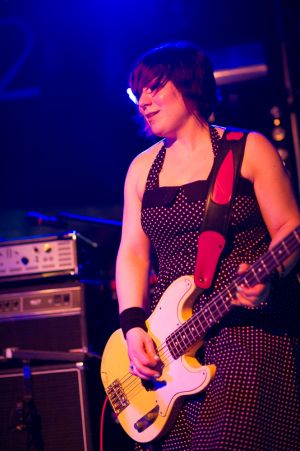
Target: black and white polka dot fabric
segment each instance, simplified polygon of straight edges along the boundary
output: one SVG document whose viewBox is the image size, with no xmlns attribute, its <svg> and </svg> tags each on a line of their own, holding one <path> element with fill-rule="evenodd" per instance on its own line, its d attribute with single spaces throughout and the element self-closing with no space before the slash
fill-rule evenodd
<svg viewBox="0 0 300 451">
<path fill-rule="evenodd" d="M 296 381 L 296 370 L 299 366 L 299 329 L 296 323 L 299 319 L 299 308 L 293 304 L 293 293 L 284 287 L 284 296 L 273 295 L 266 306 L 254 309 L 236 308 L 217 326 L 210 331 L 204 346 L 199 351 L 200 361 L 204 364 L 216 364 L 217 373 L 204 392 L 187 398 L 171 431 L 157 443 L 153 443 L 153 449 L 189 451 L 204 450 L 252 450 L 287 451 L 300 450 L 299 375 Z M 197 241 L 203 217 L 208 181 L 201 180 L 178 187 L 159 187 L 159 177 L 167 149 L 162 146 L 150 170 L 142 205 L 142 227 L 150 238 L 157 258 L 158 268 L 158 279 L 153 293 L 152 310 L 168 286 L 182 274 L 193 274 L 197 250 Z M 226 247 L 213 289 L 201 296 L 194 305 L 194 311 L 230 283 L 235 276 L 239 263 L 244 262 L 252 263 L 268 249 L 269 237 L 261 216 L 251 183 L 241 177 L 232 210 Z M 135 449 L 141 449 L 138 444 Z"/>
</svg>

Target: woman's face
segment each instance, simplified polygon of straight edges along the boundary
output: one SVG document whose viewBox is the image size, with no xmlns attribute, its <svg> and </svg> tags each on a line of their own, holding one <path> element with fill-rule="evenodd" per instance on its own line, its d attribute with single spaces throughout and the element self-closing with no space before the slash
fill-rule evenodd
<svg viewBox="0 0 300 451">
<path fill-rule="evenodd" d="M 176 137 L 182 128 L 191 117 L 192 115 L 188 110 L 181 93 L 170 80 L 167 83 L 156 88 L 155 85 L 144 88 L 138 101 L 139 110 L 154 135 L 161 137 L 172 138 Z"/>
</svg>

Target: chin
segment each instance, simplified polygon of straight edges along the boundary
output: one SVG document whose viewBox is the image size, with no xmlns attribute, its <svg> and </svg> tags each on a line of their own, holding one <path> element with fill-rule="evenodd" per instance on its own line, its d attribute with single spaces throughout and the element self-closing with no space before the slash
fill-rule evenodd
<svg viewBox="0 0 300 451">
<path fill-rule="evenodd" d="M 160 138 L 166 138 L 165 134 L 161 132 L 153 132 L 154 135 Z"/>
<path fill-rule="evenodd" d="M 161 138 L 165 137 L 165 135 L 162 130 L 155 127 L 151 127 L 153 128 L 150 127 L 151 133 L 152 131 L 152 134 L 158 137 L 162 137 Z"/>
</svg>

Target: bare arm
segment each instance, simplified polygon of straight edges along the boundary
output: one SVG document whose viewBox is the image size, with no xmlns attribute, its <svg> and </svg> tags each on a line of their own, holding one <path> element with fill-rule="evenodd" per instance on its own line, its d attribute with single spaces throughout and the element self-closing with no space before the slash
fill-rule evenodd
<svg viewBox="0 0 300 451">
<path fill-rule="evenodd" d="M 268 140 L 263 136 L 257 133 L 251 133 L 248 138 L 242 170 L 242 175 L 253 182 L 255 192 L 261 211 L 264 220 L 271 237 L 270 249 L 280 241 L 298 225 L 300 224 L 300 215 L 296 200 L 292 190 L 290 181 L 277 152 Z M 256 305 L 267 293 L 264 294 L 268 289 L 265 284 L 259 284 L 252 288 L 242 290 L 239 299 L 243 305 Z M 296 252 L 284 262 L 285 272 L 288 273 L 296 263 L 299 257 L 299 252 Z M 240 269 L 245 270 L 247 266 L 242 266 Z"/>
<path fill-rule="evenodd" d="M 265 137 L 259 134 L 251 134 L 248 153 L 249 164 L 252 174 L 256 196 L 266 225 L 272 239 L 270 248 L 282 239 L 300 223 L 300 215 L 298 206 L 294 195 L 292 191 L 290 180 L 284 168 L 277 152 Z M 289 268 L 294 264 L 297 259 L 299 253 L 296 253 L 287 260 L 285 264 Z"/>
<path fill-rule="evenodd" d="M 123 221 L 121 241 L 117 257 L 116 268 L 116 278 L 119 307 L 120 312 L 127 308 L 135 306 L 138 307 L 146 307 L 147 300 L 148 280 L 150 261 L 149 241 L 141 226 L 141 200 L 139 197 L 137 187 L 140 170 L 137 162 L 133 162 L 127 174 L 124 191 L 124 204 Z"/>
<path fill-rule="evenodd" d="M 138 157 L 130 166 L 126 179 L 124 193 L 124 206 L 123 221 L 121 241 L 117 257 L 116 268 L 116 279 L 119 308 L 120 313 L 129 307 L 141 307 L 146 309 L 148 298 L 148 290 L 150 259 L 150 243 L 141 226 L 141 201 L 145 183 L 145 159 Z M 146 379 L 153 377 L 158 376 L 158 372 L 154 369 L 158 361 L 155 350 L 154 344 L 150 336 L 140 327 L 134 327 L 127 332 L 126 337 L 128 348 L 128 355 L 132 365 L 131 372 Z"/>
</svg>

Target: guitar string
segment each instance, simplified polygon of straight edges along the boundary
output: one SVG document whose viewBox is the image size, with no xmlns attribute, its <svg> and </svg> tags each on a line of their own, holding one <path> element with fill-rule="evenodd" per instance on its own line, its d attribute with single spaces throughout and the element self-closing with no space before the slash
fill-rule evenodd
<svg viewBox="0 0 300 451">
<path fill-rule="evenodd" d="M 238 286 L 238 281 L 246 280 L 248 276 L 255 275 L 256 278 L 255 269 L 260 267 L 263 262 L 266 266 L 271 263 L 277 263 L 278 259 L 284 259 L 288 256 L 279 255 L 276 260 L 275 255 L 276 247 L 275 247 L 259 260 L 258 262 L 254 263 L 248 271 L 237 279 L 224 290 L 220 293 L 205 306 L 206 309 L 214 305 L 220 297 L 221 299 L 223 294 L 224 293 L 229 290 L 232 285 Z M 139 377 L 131 374 L 132 373 L 128 373 L 120 379 L 121 385 L 125 384 L 123 389 L 126 396 L 129 397 L 136 388 L 141 388 L 139 389 L 144 390 L 144 388 Z M 172 355 L 166 342 L 164 342 L 161 348 L 158 349 L 158 353 L 161 355 L 161 359 L 164 367 L 169 366 L 166 363 L 168 358 L 173 356 Z M 289 244 L 288 242 L 295 240 L 295 235 L 292 233 L 282 243 Z M 289 255 L 298 247 L 296 241 L 293 243 L 295 248 L 287 253 Z M 187 322 L 185 322 L 174 332 L 177 332 L 185 326 Z M 134 382 L 138 383 L 130 387 Z M 284 247 L 282 245 L 278 245 L 277 247 Z M 299 241 L 297 236 L 296 238 L 298 242 Z M 199 340 L 202 339 L 200 335 Z M 133 395 L 136 396 L 137 392 Z M 169 362 L 170 365 L 173 362 Z M 126 382 L 127 386 L 125 387 Z M 130 388 L 128 392 L 129 386 Z M 189 318 L 192 319 L 193 317 Z"/>
<path fill-rule="evenodd" d="M 168 366 L 166 364 L 168 358 L 171 357 L 172 357 L 169 347 L 166 342 L 163 342 L 161 347 L 157 350 L 164 367 Z M 125 374 L 120 380 L 121 383 L 125 385 L 125 383 L 129 380 L 127 379 L 131 379 L 131 376 L 135 378 L 136 376 L 138 379 L 138 376 L 133 375 L 130 373 Z"/>
<path fill-rule="evenodd" d="M 216 152 L 220 144 L 221 139 L 216 129 L 212 126 L 210 126 L 209 131 L 210 129 L 210 134 L 214 153 Z M 171 353 L 166 343 L 164 343 L 162 347 L 163 348 L 158 349 L 158 354 L 162 354 L 161 353 L 161 352 L 164 348 L 167 350 L 167 354 L 169 351 L 169 355 L 165 354 L 164 356 L 160 355 L 160 358 L 163 363 L 164 368 L 166 366 L 164 362 L 163 361 L 163 357 L 165 358 L 171 356 Z M 131 374 L 132 373 L 128 373 L 122 378 L 121 378 L 120 382 L 124 381 L 124 383 L 133 378 L 134 378 L 138 377 Z M 124 391 L 125 393 L 125 388 Z"/>
<path fill-rule="evenodd" d="M 144 389 L 144 388 L 139 377 L 128 373 L 125 377 L 127 379 L 123 380 L 124 388 L 123 386 L 124 393 L 129 399 L 129 397 L 136 388 L 140 388 L 140 390 L 139 391 Z M 223 290 L 219 295 L 206 305 L 203 310 L 209 309 L 210 310 L 211 305 L 215 304 L 220 297 L 222 298 Z M 246 275 L 241 276 L 239 279 L 244 280 L 246 280 L 249 275 L 253 272 L 253 268 L 246 277 Z M 181 331 L 186 325 L 186 323 L 183 323 L 175 332 L 178 334 L 181 328 Z M 274 258 L 270 255 L 270 259 L 272 263 L 274 262 Z M 228 287 L 227 287 L 226 291 L 230 290 L 232 284 Z M 237 285 L 237 281 L 235 280 L 233 285 Z M 164 344 L 162 348 L 167 346 Z M 138 395 L 134 392 L 134 396 Z M 127 382 L 127 386 L 125 386 L 126 381 Z M 135 385 L 134 382 L 138 382 Z M 129 384 L 128 382 L 128 377 L 129 379 Z M 169 350 L 167 347 L 167 351 Z M 161 359 L 162 361 L 162 357 L 161 355 Z M 266 258 L 265 261 L 266 263 Z M 134 384 L 133 386 L 131 385 Z"/>
<path fill-rule="evenodd" d="M 135 387 L 131 387 L 131 391 L 138 386 L 142 385 L 141 384 L 140 380 L 141 380 L 138 376 L 132 375 L 132 374 L 128 372 L 123 376 L 119 379 L 119 383 L 121 384 L 124 394 L 128 395 L 128 388 L 133 382 L 137 381 L 138 383 Z M 166 354 L 165 356 L 163 352 L 162 354 L 163 349 L 167 347 L 165 343 L 163 343 L 162 347 L 158 349 L 158 353 L 159 353 L 161 357 L 161 361 L 162 361 L 164 366 L 165 366 L 166 359 L 165 361 Z M 107 394 L 111 395 L 110 398 L 111 400 L 111 396 L 115 396 L 119 397 L 120 393 L 114 390 L 114 391 Z M 168 347 L 167 350 L 168 352 Z"/>
<path fill-rule="evenodd" d="M 125 394 L 127 399 L 130 400 L 129 397 L 131 397 L 131 399 L 139 393 L 131 393 L 136 389 L 140 388 L 139 392 L 145 389 L 141 382 L 141 378 L 132 374 L 128 372 L 127 374 L 123 376 L 120 380 L 123 390 L 124 394 Z M 164 342 L 160 348 L 158 349 L 158 353 L 163 364 L 164 368 L 173 362 L 172 361 L 168 363 L 168 358 L 172 356 L 166 343 Z"/>
<path fill-rule="evenodd" d="M 140 378 L 137 376 L 132 375 L 128 372 L 129 380 L 131 380 L 129 383 L 126 388 L 125 385 L 126 380 L 124 380 L 124 393 L 129 397 L 136 388 L 140 388 L 142 390 L 145 388 L 142 386 Z M 269 263 L 268 260 L 272 262 L 273 263 L 277 261 L 276 260 L 272 254 L 267 254 L 267 255 L 264 261 L 266 265 L 267 264 Z M 241 281 L 247 279 L 247 277 L 252 275 L 250 274 L 256 271 L 255 270 L 254 266 L 256 265 L 253 265 L 251 269 L 247 275 L 244 275 L 240 277 Z M 216 302 L 217 300 L 215 297 L 211 302 L 206 305 L 205 308 L 208 308 Z M 184 327 L 186 323 L 185 323 L 179 327 L 175 332 L 177 332 Z M 222 297 L 223 292 L 216 298 L 218 298 Z M 130 387 L 134 382 L 138 382 L 135 385 Z M 237 281 L 235 280 L 233 285 L 237 285 Z M 231 290 L 230 289 L 230 285 L 228 288 L 227 286 L 227 291 Z M 163 347 L 166 347 L 165 343 L 161 349 L 162 351 Z M 134 392 L 134 396 L 138 395 Z M 163 361 L 162 357 L 161 355 L 161 360 Z M 167 347 L 167 352 L 169 350 Z M 259 263 L 258 265 L 255 266 L 259 266 Z M 166 356 L 163 357 L 167 357 L 167 354 Z M 168 354 L 171 355 L 171 353 Z"/>
<path fill-rule="evenodd" d="M 165 364 L 167 360 L 163 360 L 171 356 L 172 356 L 166 343 L 165 341 L 162 345 L 157 351 L 161 361 L 163 363 L 163 367 L 167 366 Z M 128 372 L 120 379 L 121 384 L 125 383 L 129 375 L 129 379 L 131 376 L 135 377 L 139 377 L 132 374 Z"/>
</svg>

